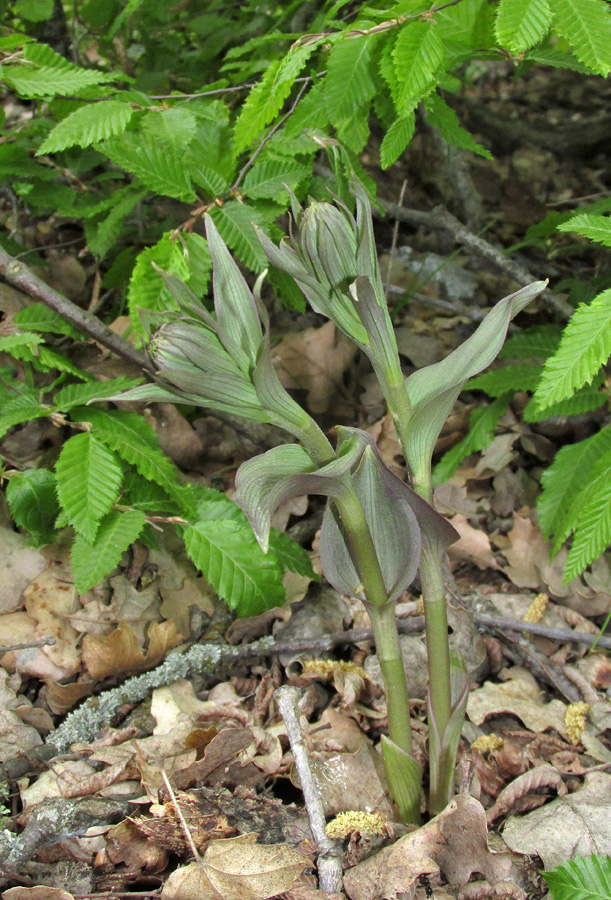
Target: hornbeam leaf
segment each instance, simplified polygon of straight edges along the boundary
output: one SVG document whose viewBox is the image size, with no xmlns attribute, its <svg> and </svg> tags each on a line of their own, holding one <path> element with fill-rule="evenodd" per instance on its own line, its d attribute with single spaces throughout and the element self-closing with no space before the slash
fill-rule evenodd
<svg viewBox="0 0 611 900">
<path fill-rule="evenodd" d="M 56 470 L 58 496 L 72 526 L 90 543 L 94 541 L 100 522 L 109 511 L 117 500 L 122 479 L 122 471 L 114 454 L 97 438 L 87 431 L 72 437 L 64 444 L 57 463 Z"/>
<path fill-rule="evenodd" d="M 264 554 L 251 531 L 239 522 L 227 520 L 200 521 L 184 530 L 185 547 L 190 558 L 221 597 L 241 616 L 254 616 L 274 607 L 282 605 L 285 599 L 285 593 L 281 580 L 281 569 L 274 554 Z"/>
<path fill-rule="evenodd" d="M 145 514 L 141 511 L 132 509 L 122 513 L 116 510 L 111 511 L 102 521 L 96 536 L 95 544 L 89 544 L 81 535 L 77 535 L 72 549 L 71 558 L 76 587 L 80 594 L 84 594 L 96 585 L 119 564 L 122 555 L 138 537 L 146 524 Z"/>
</svg>

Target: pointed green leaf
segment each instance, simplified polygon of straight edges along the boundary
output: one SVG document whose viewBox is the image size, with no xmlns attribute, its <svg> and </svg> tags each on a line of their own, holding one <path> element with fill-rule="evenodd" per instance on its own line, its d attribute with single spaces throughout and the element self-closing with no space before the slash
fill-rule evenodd
<svg viewBox="0 0 611 900">
<path fill-rule="evenodd" d="M 213 281 L 215 310 L 217 315 L 219 337 L 225 348 L 243 371 L 248 372 L 255 366 L 262 337 L 262 332 L 259 316 L 253 295 L 235 261 L 229 252 L 210 216 L 206 216 L 206 232 L 213 265 Z"/>
<path fill-rule="evenodd" d="M 321 579 L 313 570 L 310 556 L 306 550 L 294 541 L 286 534 L 272 527 L 270 533 L 269 548 L 283 570 L 292 572 L 317 581 Z"/>
<path fill-rule="evenodd" d="M 592 855 L 585 857 L 579 857 L 566 862 L 549 872 L 542 873 L 550 891 L 553 900 L 607 900 L 611 895 L 611 855 Z"/>
<path fill-rule="evenodd" d="M 479 390 L 484 392 L 490 396 L 497 398 L 509 392 L 526 391 L 533 392 L 539 383 L 543 370 L 541 365 L 508 365 L 477 376 L 466 382 L 463 389 L 468 391 Z"/>
<path fill-rule="evenodd" d="M 410 111 L 405 115 L 395 120 L 384 137 L 380 149 L 380 156 L 381 168 L 384 170 L 394 163 L 402 154 L 413 137 L 415 130 L 415 111 Z"/>
<path fill-rule="evenodd" d="M 92 432 L 94 436 L 136 468 L 142 476 L 156 483 L 166 491 L 180 506 L 184 508 L 184 492 L 178 480 L 176 469 L 168 458 L 161 451 L 155 434 L 143 417 L 135 413 L 114 410 L 107 411 L 89 407 L 85 409 L 78 408 L 70 412 L 74 421 L 88 421 L 92 423 Z"/>
<path fill-rule="evenodd" d="M 420 809 L 422 772 L 421 768 L 414 758 L 408 754 L 385 735 L 382 735 L 381 743 L 387 777 L 393 798 L 398 807 L 401 820 L 405 823 L 418 823 L 420 819 Z"/>
<path fill-rule="evenodd" d="M 324 92 L 326 111 L 331 121 L 336 122 L 349 118 L 355 110 L 364 107 L 372 98 L 377 90 L 372 71 L 372 51 L 376 37 L 364 36 L 359 38 L 339 40 L 331 49 L 327 64 L 327 75 L 324 82 Z"/>
<path fill-rule="evenodd" d="M 82 338 L 82 333 L 74 326 L 44 303 L 33 303 L 18 311 L 14 318 L 15 324 L 35 332 L 60 334 L 77 339 Z"/>
<path fill-rule="evenodd" d="M 162 143 L 158 143 L 143 134 L 135 134 L 130 132 L 118 137 L 107 140 L 97 145 L 97 149 L 118 166 L 136 176 L 144 186 L 156 193 L 188 202 L 193 202 L 196 198 L 188 171 L 184 165 L 184 161 L 179 152 L 172 149 Z"/>
<path fill-rule="evenodd" d="M 3 404 L 2 411 L 0 415 L 0 439 L 4 436 L 11 427 L 40 417 L 48 416 L 51 411 L 51 407 L 44 405 L 35 397 L 28 394 L 17 396 Z"/>
<path fill-rule="evenodd" d="M 548 0 L 501 0 L 497 12 L 495 27 L 497 39 L 501 45 L 506 46 L 514 53 L 521 53 L 531 48 L 547 34 L 551 21 L 552 15 Z"/>
<path fill-rule="evenodd" d="M 266 610 L 284 604 L 285 594 L 281 580 L 281 569 L 274 555 L 265 555 L 250 530 L 237 522 L 229 520 L 201 521 L 185 529 L 184 537 L 186 549 L 189 557 L 220 596 L 241 616 L 257 615 Z"/>
<path fill-rule="evenodd" d="M 72 384 L 64 386 L 54 395 L 53 402 L 56 409 L 65 412 L 76 406 L 83 406 L 93 400 L 100 400 L 113 398 L 120 392 L 127 391 L 140 383 L 142 379 L 123 376 L 103 382 L 99 381 L 80 384 Z"/>
<path fill-rule="evenodd" d="M 494 431 L 500 418 L 508 408 L 512 395 L 508 393 L 499 397 L 491 404 L 475 408 L 470 415 L 468 434 L 461 441 L 445 453 L 433 470 L 433 487 L 449 479 L 463 460 L 472 454 L 485 449 L 492 441 L 494 437 Z"/>
<path fill-rule="evenodd" d="M 26 470 L 11 478 L 6 489 L 6 495 L 12 515 L 17 525 L 30 533 L 40 543 L 47 543 L 53 540 L 55 531 L 54 524 L 59 511 L 56 492 L 56 476 L 46 468 Z"/>
<path fill-rule="evenodd" d="M 425 481 L 436 441 L 442 427 L 466 381 L 486 368 L 495 358 L 502 346 L 510 320 L 546 287 L 547 282 L 537 282 L 499 301 L 487 315 L 473 335 L 442 361 L 417 371 L 406 380 L 406 386 L 414 414 L 409 429 L 405 451 L 411 468 L 417 482 Z"/>
<path fill-rule="evenodd" d="M 368 277 L 360 275 L 349 289 L 355 301 L 355 308 L 367 334 L 368 344 L 360 346 L 369 358 L 381 384 L 393 385 L 402 380 L 401 365 L 393 326 L 384 296 L 377 295 Z"/>
<path fill-rule="evenodd" d="M 611 7 L 603 0 L 549 0 L 552 11 L 554 29 L 571 44 L 578 59 L 594 71 L 603 76 L 608 75 L 611 69 Z"/>
<path fill-rule="evenodd" d="M 425 101 L 425 107 L 427 111 L 427 123 L 437 128 L 445 142 L 461 149 L 473 152 L 489 160 L 493 160 L 492 154 L 474 139 L 472 135 L 461 126 L 456 112 L 437 94 L 433 93 L 428 96 Z"/>
<path fill-rule="evenodd" d="M 576 310 L 565 329 L 557 352 L 546 360 L 544 371 L 534 397 L 535 403 L 539 410 L 543 410 L 551 404 L 571 396 L 575 390 L 590 382 L 598 371 L 608 360 L 611 353 L 611 288 L 599 294 L 590 304 L 581 304 Z"/>
<path fill-rule="evenodd" d="M 576 527 L 583 505 L 578 499 L 588 486 L 593 468 L 601 457 L 611 450 L 611 427 L 607 427 L 592 436 L 572 445 L 560 448 L 552 464 L 543 472 L 542 481 L 543 490 L 537 504 L 540 526 L 546 538 L 554 537 L 553 554 L 557 553 L 562 543 Z"/>
<path fill-rule="evenodd" d="M 565 222 L 560 223 L 557 227 L 559 231 L 568 232 L 576 232 L 607 247 L 611 247 L 611 216 L 588 214 L 580 214 L 572 218 Z"/>
<path fill-rule="evenodd" d="M 401 117 L 413 111 L 414 104 L 425 96 L 435 84 L 435 78 L 443 62 L 443 44 L 434 21 L 416 21 L 403 26 L 397 38 L 393 53 L 394 68 L 398 86 L 396 100 L 397 111 Z"/>
<path fill-rule="evenodd" d="M 122 471 L 114 454 L 99 440 L 87 431 L 72 437 L 64 444 L 56 465 L 57 491 L 62 506 L 68 515 L 70 524 L 89 542 L 93 542 L 101 520 L 110 510 L 118 498 L 122 477 Z"/>
<path fill-rule="evenodd" d="M 385 467 L 373 446 L 368 445 L 350 481 L 362 506 L 380 565 L 388 600 L 395 601 L 413 580 L 416 574 L 420 558 L 421 540 L 420 528 L 407 496 L 409 489 Z M 320 541 L 321 561 L 325 577 L 337 591 L 346 595 L 363 597 L 361 578 L 352 560 L 350 551 L 337 519 L 328 505 L 323 518 Z"/>
<path fill-rule="evenodd" d="M 87 147 L 104 139 L 122 134 L 129 123 L 133 113 L 131 104 L 114 100 L 107 100 L 99 103 L 89 104 L 81 107 L 64 118 L 53 128 L 36 152 L 37 156 L 52 152 L 57 152 L 73 146 Z"/>
<path fill-rule="evenodd" d="M 579 497 L 579 514 L 574 538 L 567 559 L 564 577 L 564 584 L 569 582 L 583 572 L 585 568 L 597 558 L 611 543 L 611 450 L 597 460 L 591 471 L 589 482 Z"/>
<path fill-rule="evenodd" d="M 119 563 L 123 554 L 139 536 L 146 523 L 144 512 L 137 510 L 129 510 L 123 513 L 113 510 L 101 522 L 93 545 L 88 543 L 81 535 L 77 534 L 72 550 L 71 557 L 76 587 L 80 594 L 84 594 L 99 583 L 105 576 L 114 570 Z"/>
<path fill-rule="evenodd" d="M 245 203 L 232 202 L 225 204 L 221 207 L 214 207 L 210 213 L 220 234 L 225 242 L 243 263 L 250 269 L 258 273 L 262 271 L 266 265 L 265 255 L 257 239 L 253 225 L 262 225 L 263 219 L 258 209 Z"/>
</svg>

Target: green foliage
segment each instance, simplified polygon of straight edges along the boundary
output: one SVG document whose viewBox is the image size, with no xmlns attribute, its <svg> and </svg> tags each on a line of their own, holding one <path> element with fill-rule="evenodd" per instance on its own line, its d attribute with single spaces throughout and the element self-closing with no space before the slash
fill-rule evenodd
<svg viewBox="0 0 611 900">
<path fill-rule="evenodd" d="M 44 468 L 27 470 L 12 477 L 7 486 L 6 495 L 12 515 L 17 525 L 27 531 L 37 544 L 49 543 L 54 537 L 54 523 L 59 511 L 56 493 L 56 481 L 54 473 Z"/>
<path fill-rule="evenodd" d="M 485 449 L 491 442 L 494 436 L 494 432 L 499 420 L 507 409 L 511 398 L 511 394 L 502 394 L 491 404 L 477 407 L 471 413 L 468 433 L 459 443 L 446 452 L 434 469 L 433 474 L 433 484 L 437 485 L 449 479 L 454 473 L 462 461 L 472 454 Z"/>
<path fill-rule="evenodd" d="M 122 476 L 121 469 L 114 454 L 99 439 L 86 432 L 72 437 L 64 444 L 57 463 L 56 470 L 58 496 L 69 522 L 79 534 L 92 544 L 101 521 L 118 499 Z"/>
<path fill-rule="evenodd" d="M 113 570 L 121 560 L 122 555 L 141 534 L 145 525 L 145 516 L 142 511 L 133 509 L 122 512 L 113 509 L 100 523 L 94 543 L 89 543 L 82 534 L 77 534 L 72 550 L 71 559 L 76 588 L 82 595 L 99 583 L 103 577 Z"/>
<path fill-rule="evenodd" d="M 592 855 L 587 857 L 578 857 L 562 864 L 551 871 L 543 874 L 553 900 L 607 900 L 611 895 L 611 856 Z"/>
</svg>

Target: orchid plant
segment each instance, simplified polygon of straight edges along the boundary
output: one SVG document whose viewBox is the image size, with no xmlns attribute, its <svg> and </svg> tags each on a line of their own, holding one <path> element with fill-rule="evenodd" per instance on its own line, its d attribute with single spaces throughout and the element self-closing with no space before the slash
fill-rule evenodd
<svg viewBox="0 0 611 900">
<path fill-rule="evenodd" d="M 369 199 L 362 185 L 355 179 L 356 218 L 344 204 L 312 201 L 305 210 L 291 197 L 296 232 L 278 247 L 260 230 L 257 236 L 270 263 L 293 277 L 314 310 L 330 319 L 368 356 L 387 400 L 409 470 L 409 484 L 400 480 L 385 466 L 371 437 L 359 428 L 338 427 L 335 447 L 312 418 L 284 390 L 273 367 L 267 315 L 260 295 L 263 275 L 251 291 L 209 216 L 206 220 L 206 232 L 213 263 L 214 313 L 208 312 L 191 290 L 174 276 L 162 273 L 180 312 L 146 316 L 143 323 L 150 337 L 148 350 L 158 381 L 122 394 L 120 399 L 140 399 L 188 403 L 279 426 L 296 438 L 298 443 L 280 445 L 242 464 L 237 474 L 235 499 L 247 515 L 262 549 L 268 546 L 272 515 L 282 502 L 297 495 L 320 494 L 328 498 L 321 531 L 321 559 L 325 577 L 339 593 L 362 598 L 370 617 L 386 693 L 389 733 L 381 741 L 390 790 L 404 822 L 418 822 L 421 804 L 421 767 L 413 756 L 408 692 L 395 615 L 395 603 L 419 571 L 424 601 L 429 678 L 428 711 L 429 739 L 429 813 L 438 814 L 453 796 L 455 763 L 468 691 L 468 676 L 462 659 L 450 652 L 442 564 L 447 547 L 459 537 L 454 529 L 432 506 L 431 460 L 437 437 L 465 382 L 488 366 L 500 351 L 511 319 L 545 288 L 546 282 L 537 282 L 498 302 L 470 338 L 445 359 L 404 378 L 377 260 Z"/>
</svg>

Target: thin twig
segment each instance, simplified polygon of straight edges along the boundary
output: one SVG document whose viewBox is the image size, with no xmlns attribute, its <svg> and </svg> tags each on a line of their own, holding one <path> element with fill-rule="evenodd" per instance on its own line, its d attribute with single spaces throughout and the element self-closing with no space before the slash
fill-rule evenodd
<svg viewBox="0 0 611 900">
<path fill-rule="evenodd" d="M 165 769 L 162 765 L 160 771 L 166 788 L 169 794 L 180 822 L 184 835 L 193 856 L 196 861 L 201 861 L 201 857 L 194 842 L 192 835 L 181 810 L 174 791 Z"/>
<path fill-rule="evenodd" d="M 150 99 L 155 100 L 166 100 L 170 99 L 182 101 L 221 94 L 237 92 L 252 89 L 259 86 L 260 82 L 253 82 L 229 87 L 214 89 L 206 91 L 188 94 L 178 93 L 159 95 L 150 95 Z M 307 83 L 312 81 L 314 77 L 320 77 L 326 75 L 326 69 L 316 73 L 316 76 L 302 76 L 294 79 L 294 83 Z"/>
<path fill-rule="evenodd" d="M 596 635 L 565 629 L 556 628 L 544 625 L 515 620 L 505 617 L 480 613 L 474 613 L 474 619 L 477 625 L 483 628 L 490 628 L 520 632 L 524 632 L 545 637 L 553 640 L 591 645 L 596 644 L 607 649 L 611 649 L 611 637 L 600 637 Z"/>
<path fill-rule="evenodd" d="M 10 256 L 4 249 L 0 246 L 0 272 L 10 284 L 20 289 L 30 296 L 41 301 L 60 315 L 78 329 L 122 358 L 137 365 L 150 373 L 151 369 L 143 353 L 102 323 L 97 317 L 82 309 L 38 278 L 28 266 Z"/>
<path fill-rule="evenodd" d="M 298 688 L 286 685 L 276 690 L 274 695 L 278 709 L 284 721 L 296 768 L 300 781 L 311 829 L 318 851 L 317 867 L 319 878 L 319 890 L 338 894 L 342 888 L 342 852 L 340 846 L 326 834 L 324 811 L 319 791 L 311 768 L 299 718 L 298 704 L 302 693 Z"/>
<path fill-rule="evenodd" d="M 249 159 L 239 172 L 235 181 L 229 190 L 229 193 L 237 190 L 245 174 L 252 166 L 266 145 L 283 124 L 294 112 L 306 88 L 306 83 L 300 89 L 294 102 L 288 111 L 267 134 Z"/>
<path fill-rule="evenodd" d="M 24 649 L 37 648 L 54 645 L 56 642 L 54 638 L 50 637 L 43 638 L 44 639 L 34 642 L 16 644 L 12 645 L 0 646 L 0 655 L 5 653 Z"/>
</svg>

